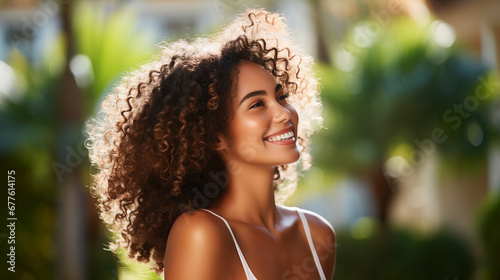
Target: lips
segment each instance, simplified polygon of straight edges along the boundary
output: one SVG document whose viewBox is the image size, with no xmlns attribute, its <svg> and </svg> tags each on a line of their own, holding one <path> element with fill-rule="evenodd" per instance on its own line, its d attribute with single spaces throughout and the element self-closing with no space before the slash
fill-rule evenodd
<svg viewBox="0 0 500 280">
<path fill-rule="evenodd" d="M 294 137 L 295 135 L 291 126 L 288 128 L 284 129 L 270 135 L 264 138 L 265 141 L 274 142 L 295 140 Z"/>
</svg>

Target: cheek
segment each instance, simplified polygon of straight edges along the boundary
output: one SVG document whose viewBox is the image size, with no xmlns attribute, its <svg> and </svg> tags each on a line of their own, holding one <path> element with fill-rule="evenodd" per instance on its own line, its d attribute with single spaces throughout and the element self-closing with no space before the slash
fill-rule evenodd
<svg viewBox="0 0 500 280">
<path fill-rule="evenodd" d="M 261 139 L 266 130 L 266 122 L 267 124 L 266 118 L 264 114 L 258 115 L 247 115 L 243 117 L 241 116 L 236 117 L 232 123 L 232 130 L 234 134 L 235 140 L 240 141 L 252 141 L 256 138 Z"/>
<path fill-rule="evenodd" d="M 263 141 L 263 137 L 266 130 L 266 121 L 264 116 L 249 116 L 247 115 L 240 118 L 236 117 L 231 124 L 232 140 L 231 150 L 247 160 L 254 160 L 264 148 Z"/>
</svg>

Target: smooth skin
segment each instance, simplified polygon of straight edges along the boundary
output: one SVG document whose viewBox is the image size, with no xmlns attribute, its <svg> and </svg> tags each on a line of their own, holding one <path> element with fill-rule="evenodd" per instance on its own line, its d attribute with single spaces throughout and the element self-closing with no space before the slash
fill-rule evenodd
<svg viewBox="0 0 500 280">
<path fill-rule="evenodd" d="M 273 169 L 276 165 L 292 163 L 299 159 L 299 151 L 296 143 L 285 144 L 268 141 L 268 136 L 284 129 L 290 129 L 297 135 L 298 116 L 296 111 L 287 101 L 287 95 L 273 76 L 261 66 L 250 62 L 242 62 L 238 67 L 238 81 L 235 98 L 231 104 L 234 114 L 229 127 L 229 136 L 219 135 L 220 142 L 217 149 L 227 166 L 229 174 L 229 183 L 223 197 L 210 210 L 225 218 L 230 225 L 248 264 L 254 275 L 260 280 L 316 280 L 320 278 L 311 253 L 301 221 L 293 208 L 276 205 L 273 188 Z M 223 221 L 202 209 L 181 215 L 175 222 L 168 237 L 164 262 L 165 269 L 164 280 L 191 280 L 195 279 L 212 280 L 230 279 L 237 280 L 247 279 L 230 233 Z M 335 233 L 332 227 L 324 218 L 310 211 L 304 211 L 309 225 L 316 250 L 327 279 L 332 279 L 334 270 L 336 245 Z"/>
</svg>

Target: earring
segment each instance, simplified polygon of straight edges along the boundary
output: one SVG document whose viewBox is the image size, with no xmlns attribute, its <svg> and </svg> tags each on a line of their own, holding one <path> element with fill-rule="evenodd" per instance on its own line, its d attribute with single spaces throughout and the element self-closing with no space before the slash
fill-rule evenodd
<svg viewBox="0 0 500 280">
<path fill-rule="evenodd" d="M 280 178 L 280 174 L 279 170 L 277 166 L 275 166 L 274 169 L 273 178 L 274 180 L 278 180 Z"/>
</svg>

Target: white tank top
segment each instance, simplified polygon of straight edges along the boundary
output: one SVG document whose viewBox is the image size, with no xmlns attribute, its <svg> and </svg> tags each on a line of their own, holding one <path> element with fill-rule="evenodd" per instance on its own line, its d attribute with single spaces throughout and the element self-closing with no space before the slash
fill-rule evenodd
<svg viewBox="0 0 500 280">
<path fill-rule="evenodd" d="M 326 277 L 324 273 L 316 251 L 312 240 L 310 231 L 307 220 L 302 212 L 299 208 L 295 207 L 294 208 L 298 214 L 303 226 L 313 258 L 320 276 L 321 280 L 326 280 Z M 232 237 L 239 257 L 245 272 L 246 276 L 248 280 L 258 280 L 252 272 L 240 248 L 231 228 L 228 222 L 224 218 L 217 214 L 207 209 L 202 209 L 214 215 L 222 220 L 226 225 Z"/>
</svg>

